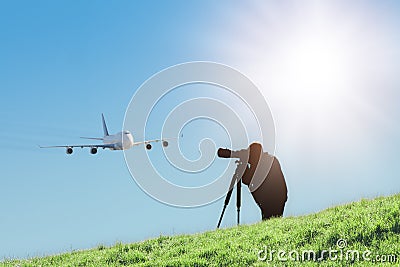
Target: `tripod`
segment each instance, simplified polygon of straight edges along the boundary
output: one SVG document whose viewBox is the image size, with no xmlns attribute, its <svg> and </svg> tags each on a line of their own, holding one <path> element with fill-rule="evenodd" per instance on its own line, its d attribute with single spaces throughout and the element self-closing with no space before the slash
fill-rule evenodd
<svg viewBox="0 0 400 267">
<path fill-rule="evenodd" d="M 237 166 L 229 187 L 229 190 L 227 194 L 224 202 L 224 206 L 218 222 L 217 228 L 219 228 L 224 214 L 227 206 L 228 206 L 233 190 L 235 184 L 236 182 L 236 187 L 237 197 L 236 201 L 237 213 L 237 225 L 239 225 L 240 221 L 240 217 L 241 197 L 241 179 L 242 181 L 241 175 L 243 175 L 242 169 L 244 164 L 241 160 L 236 160 L 235 162 Z"/>
</svg>

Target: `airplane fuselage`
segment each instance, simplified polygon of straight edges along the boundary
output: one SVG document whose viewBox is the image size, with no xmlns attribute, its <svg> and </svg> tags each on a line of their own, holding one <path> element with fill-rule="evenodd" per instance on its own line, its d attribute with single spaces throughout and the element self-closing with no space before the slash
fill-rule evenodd
<svg viewBox="0 0 400 267">
<path fill-rule="evenodd" d="M 124 131 L 116 134 L 111 135 L 107 135 L 103 137 L 103 143 L 106 145 L 114 145 L 108 149 L 112 150 L 123 150 L 130 149 L 134 144 L 134 140 L 132 134 L 128 131 Z"/>
</svg>

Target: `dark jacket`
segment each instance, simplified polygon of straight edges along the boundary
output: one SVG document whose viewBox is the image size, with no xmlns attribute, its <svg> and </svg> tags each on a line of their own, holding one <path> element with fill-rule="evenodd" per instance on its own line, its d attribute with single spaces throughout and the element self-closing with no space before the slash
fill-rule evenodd
<svg viewBox="0 0 400 267">
<path fill-rule="evenodd" d="M 285 180 L 281 168 L 280 164 L 277 158 L 267 153 L 262 153 L 258 165 L 252 163 L 246 170 L 243 175 L 242 180 L 244 184 L 248 185 L 254 199 L 261 210 L 263 219 L 267 219 L 271 217 L 283 216 L 284 207 L 287 200 L 287 194 L 288 192 Z"/>
</svg>

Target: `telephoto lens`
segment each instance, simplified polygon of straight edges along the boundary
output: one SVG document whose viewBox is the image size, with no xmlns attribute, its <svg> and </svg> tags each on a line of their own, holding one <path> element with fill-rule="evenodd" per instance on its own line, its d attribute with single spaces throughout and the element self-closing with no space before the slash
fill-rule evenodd
<svg viewBox="0 0 400 267">
<path fill-rule="evenodd" d="M 231 158 L 231 155 L 232 151 L 228 149 L 224 148 L 219 148 L 217 153 L 218 157 L 225 158 Z"/>
<path fill-rule="evenodd" d="M 237 151 L 224 148 L 219 148 L 217 153 L 218 157 L 225 158 L 239 158 L 243 161 L 247 160 L 249 156 L 249 150 L 245 149 Z"/>
</svg>

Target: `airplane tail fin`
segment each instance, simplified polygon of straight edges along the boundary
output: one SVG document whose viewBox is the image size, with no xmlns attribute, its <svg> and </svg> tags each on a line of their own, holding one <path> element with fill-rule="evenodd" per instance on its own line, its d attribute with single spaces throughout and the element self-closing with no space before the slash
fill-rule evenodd
<svg viewBox="0 0 400 267">
<path fill-rule="evenodd" d="M 103 126 L 104 136 L 108 136 L 109 135 L 106 124 L 103 113 L 102 114 L 102 120 Z"/>
</svg>

